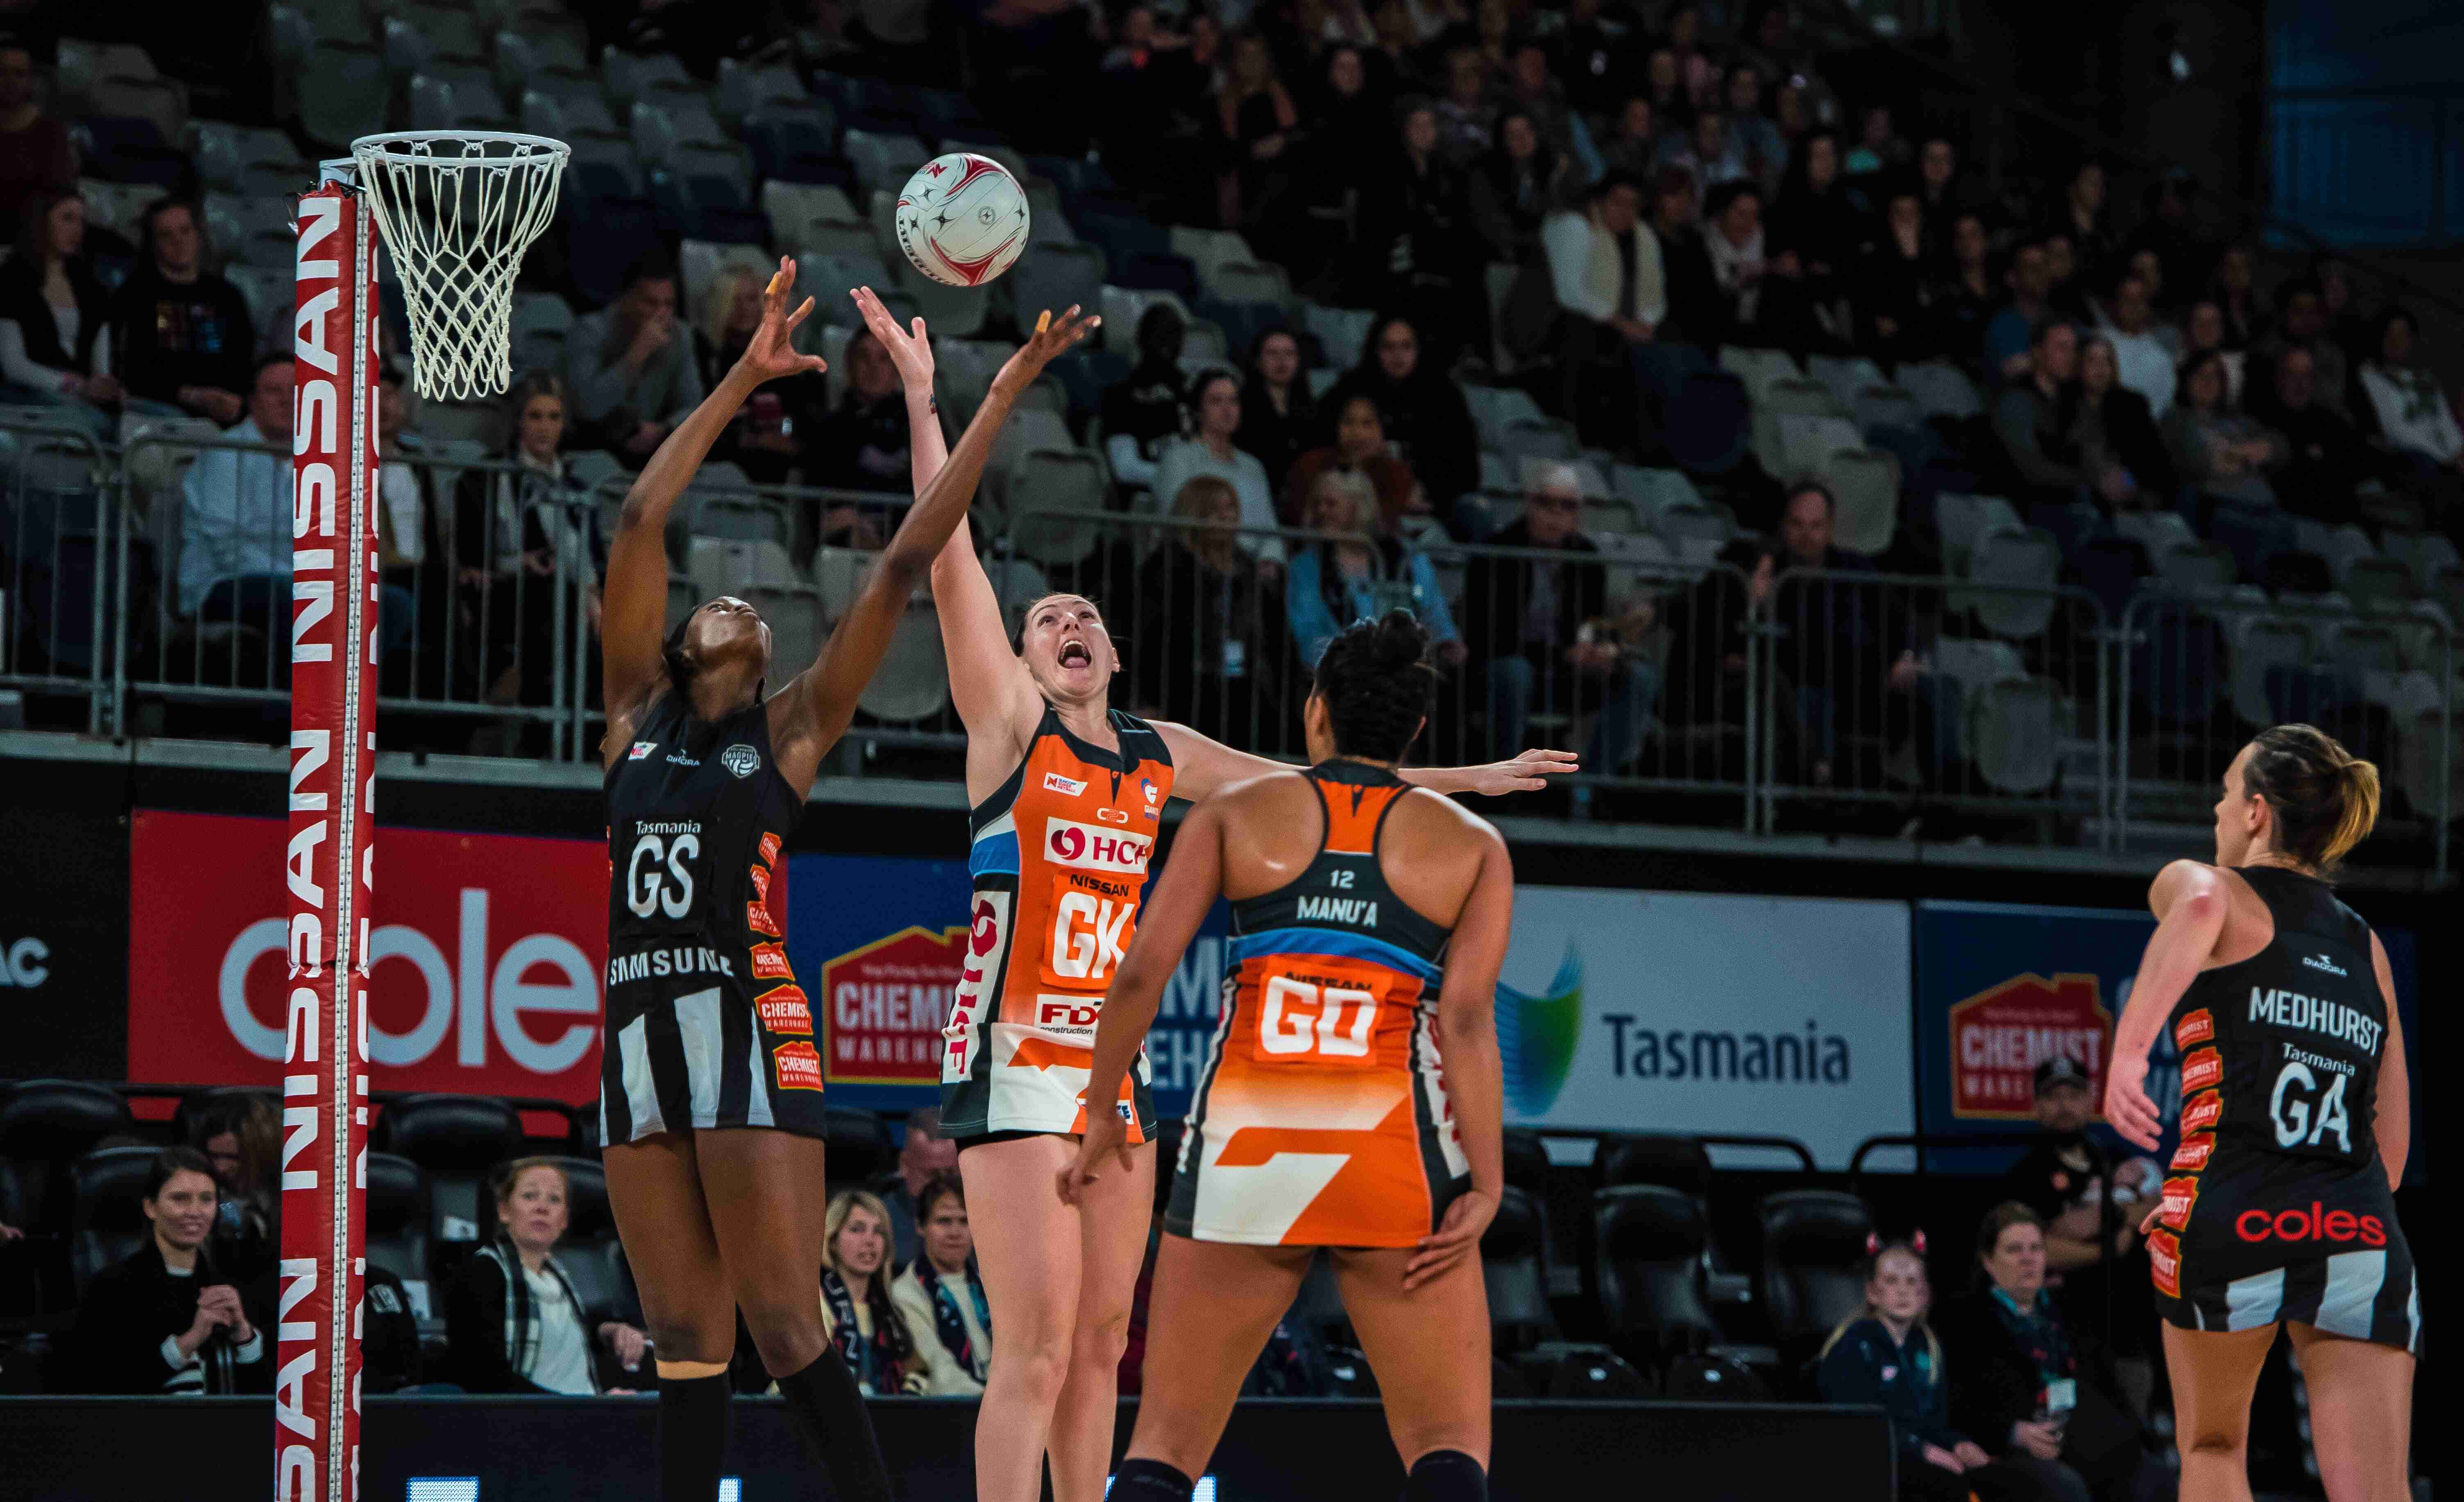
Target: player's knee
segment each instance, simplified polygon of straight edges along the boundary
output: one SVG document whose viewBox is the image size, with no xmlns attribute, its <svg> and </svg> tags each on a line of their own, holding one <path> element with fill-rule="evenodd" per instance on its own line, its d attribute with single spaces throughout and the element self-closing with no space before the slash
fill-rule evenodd
<svg viewBox="0 0 2464 1502">
<path fill-rule="evenodd" d="M 816 1298 L 768 1298 L 747 1301 L 738 1297 L 745 1323 L 766 1370 L 776 1377 L 803 1369 L 821 1355 L 827 1346 Z"/>
<path fill-rule="evenodd" d="M 2239 1424 L 2197 1425 L 2186 1427 L 2180 1432 L 2179 1443 L 2184 1454 L 2211 1459 L 2237 1459 L 2245 1449 L 2246 1426 Z"/>
<path fill-rule="evenodd" d="M 992 1369 L 996 1377 L 1012 1383 L 1033 1403 L 1047 1406 L 1057 1401 L 1066 1382 L 1073 1352 L 1067 1332 L 1058 1329 L 1038 1338 L 1031 1337 L 1013 1344 L 1005 1333 Z"/>
<path fill-rule="evenodd" d="M 1487 1482 L 1485 1467 L 1472 1455 L 1457 1448 L 1429 1449 L 1412 1464 L 1403 1493 L 1404 1502 L 1487 1502 Z"/>
<path fill-rule="evenodd" d="M 653 1316 L 648 1320 L 647 1333 L 659 1356 L 666 1360 L 697 1363 L 724 1363 L 733 1357 L 735 1330 L 732 1317 L 722 1324 L 689 1318 L 660 1318 Z"/>
<path fill-rule="evenodd" d="M 1118 1364 L 1127 1349 L 1131 1311 L 1126 1308 L 1118 1311 L 1083 1312 L 1071 1337 L 1071 1359 L 1081 1363 L 1091 1362 L 1099 1366 Z"/>
</svg>

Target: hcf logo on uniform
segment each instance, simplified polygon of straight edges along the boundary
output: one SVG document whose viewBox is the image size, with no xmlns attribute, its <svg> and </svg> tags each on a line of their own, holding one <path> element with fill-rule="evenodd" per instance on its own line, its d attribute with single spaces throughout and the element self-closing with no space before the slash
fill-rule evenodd
<svg viewBox="0 0 2464 1502">
<path fill-rule="evenodd" d="M 1133 874 L 1145 873 L 1153 846 L 1151 841 L 1072 821 L 1046 820 L 1045 851 L 1047 858 L 1058 864 L 1084 869 Z"/>
</svg>

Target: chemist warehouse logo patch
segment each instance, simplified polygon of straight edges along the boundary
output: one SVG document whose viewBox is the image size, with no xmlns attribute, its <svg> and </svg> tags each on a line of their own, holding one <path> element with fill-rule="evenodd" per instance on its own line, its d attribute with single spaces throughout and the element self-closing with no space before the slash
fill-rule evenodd
<svg viewBox="0 0 2464 1502">
<path fill-rule="evenodd" d="M 818 1051 L 811 1042 L 798 1041 L 781 1045 L 773 1049 L 775 1078 L 778 1088 L 810 1090 L 818 1093 L 824 1089 L 821 1060 Z"/>
<path fill-rule="evenodd" d="M 775 987 L 756 998 L 755 1004 L 762 1027 L 774 1034 L 811 1036 L 812 1019 L 806 996 L 800 986 L 791 983 Z"/>
</svg>

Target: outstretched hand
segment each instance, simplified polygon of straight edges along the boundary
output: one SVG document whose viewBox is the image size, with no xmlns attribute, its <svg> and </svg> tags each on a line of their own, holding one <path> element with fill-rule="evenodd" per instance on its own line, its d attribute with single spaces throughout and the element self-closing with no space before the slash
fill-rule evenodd
<svg viewBox="0 0 2464 1502">
<path fill-rule="evenodd" d="M 792 334 L 813 310 L 813 299 L 808 297 L 790 314 L 787 303 L 795 289 L 796 264 L 791 257 L 781 256 L 777 270 L 764 292 L 762 320 L 736 365 L 760 383 L 795 374 L 826 370 L 826 363 L 820 356 L 800 354 L 794 347 Z"/>
<path fill-rule="evenodd" d="M 1012 399 L 1032 385 L 1051 360 L 1082 341 L 1089 333 L 1101 326 L 1100 316 L 1080 316 L 1080 305 L 1074 305 L 1055 320 L 1046 309 L 1026 342 L 1002 366 L 992 383 L 993 389 Z"/>
<path fill-rule="evenodd" d="M 1477 794 L 1493 796 L 1518 791 L 1537 790 L 1547 787 L 1547 778 L 1553 775 L 1570 775 L 1580 771 L 1578 756 L 1572 752 L 1549 749 L 1527 750 L 1509 761 L 1490 763 L 1470 769 L 1472 781 L 1468 790 Z"/>
<path fill-rule="evenodd" d="M 1090 1110 L 1087 1112 L 1086 1131 L 1080 1139 L 1078 1154 L 1072 1162 L 1060 1171 L 1055 1185 L 1064 1204 L 1078 1206 L 1086 1185 L 1098 1177 L 1108 1154 L 1115 1156 L 1124 1172 L 1135 1166 L 1127 1138 L 1127 1127 L 1115 1110 Z"/>
<path fill-rule="evenodd" d="M 902 329 L 870 287 L 859 286 L 850 294 L 868 327 L 891 361 L 908 391 L 930 391 L 935 371 L 935 361 L 924 319 L 919 316 L 912 320 L 912 332 Z"/>
</svg>

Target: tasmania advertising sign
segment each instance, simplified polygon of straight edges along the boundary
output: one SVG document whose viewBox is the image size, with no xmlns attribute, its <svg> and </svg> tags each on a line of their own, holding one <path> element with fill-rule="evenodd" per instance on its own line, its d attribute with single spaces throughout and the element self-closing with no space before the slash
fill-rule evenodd
<svg viewBox="0 0 2464 1502">
<path fill-rule="evenodd" d="M 390 828 L 381 831 L 384 897 L 368 932 L 366 1042 L 371 1088 L 595 1100 L 606 948 L 608 865 L 600 842 Z M 278 820 L 140 810 L 130 834 L 129 1077 L 163 1082 L 280 1084 L 290 1012 L 285 944 L 287 824 Z"/>
</svg>

